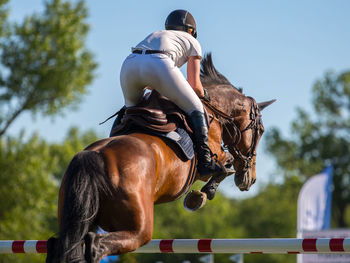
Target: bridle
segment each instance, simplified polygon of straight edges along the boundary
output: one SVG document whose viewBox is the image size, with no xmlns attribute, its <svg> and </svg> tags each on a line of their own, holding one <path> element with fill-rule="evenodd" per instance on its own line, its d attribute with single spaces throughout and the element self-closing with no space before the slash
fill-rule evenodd
<svg viewBox="0 0 350 263">
<path fill-rule="evenodd" d="M 234 159 L 242 161 L 244 164 L 243 172 L 253 167 L 257 163 L 252 162 L 255 155 L 256 157 L 256 151 L 259 135 L 263 132 L 263 128 L 260 110 L 258 105 L 255 100 L 251 97 L 246 97 L 251 100 L 250 119 L 250 123 L 242 131 L 238 128 L 235 122 L 235 118 L 232 116 L 227 114 L 210 103 L 210 98 L 201 98 L 203 104 L 212 111 L 222 128 L 227 134 L 230 138 L 230 143 L 228 144 L 224 143 L 223 148 L 230 151 L 229 152 L 233 155 Z M 238 145 L 243 135 L 241 134 L 251 129 L 253 132 L 253 136 L 252 143 L 249 150 L 247 154 L 243 154 L 238 148 Z"/>
</svg>

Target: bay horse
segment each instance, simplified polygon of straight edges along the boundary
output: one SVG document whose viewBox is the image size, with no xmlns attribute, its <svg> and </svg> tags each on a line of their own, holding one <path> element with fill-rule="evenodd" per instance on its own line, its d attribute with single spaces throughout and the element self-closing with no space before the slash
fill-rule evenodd
<svg viewBox="0 0 350 263">
<path fill-rule="evenodd" d="M 98 262 L 105 256 L 112 254 L 119 254 L 133 251 L 149 242 L 152 238 L 153 228 L 153 210 L 155 204 L 174 201 L 184 194 L 183 190 L 188 181 L 188 176 L 193 167 L 193 161 L 180 159 L 171 148 L 159 137 L 138 132 L 104 139 L 93 143 L 84 150 L 75 155 L 68 167 L 62 180 L 59 192 L 58 211 L 59 234 L 57 238 L 49 238 L 47 246 L 48 252 L 46 262 L 51 263 L 70 262 L 81 263 L 85 262 L 92 263 Z M 254 99 L 246 96 L 217 71 L 212 62 L 210 53 L 202 60 L 201 81 L 209 96 L 202 100 L 208 112 L 210 121 L 209 136 L 210 147 L 218 160 L 222 162 L 233 166 L 235 170 L 235 182 L 240 190 L 247 191 L 256 180 L 255 166 L 257 146 L 264 130 L 261 118 L 261 110 L 273 102 L 256 103 Z M 107 231 L 107 234 L 95 234 L 98 226 Z M 199 179 L 197 174 L 195 180 Z"/>
</svg>

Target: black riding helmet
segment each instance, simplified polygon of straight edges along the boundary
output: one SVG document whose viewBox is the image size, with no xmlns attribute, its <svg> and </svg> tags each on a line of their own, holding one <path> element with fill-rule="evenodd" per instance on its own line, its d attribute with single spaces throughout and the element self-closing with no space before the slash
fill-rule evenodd
<svg viewBox="0 0 350 263">
<path fill-rule="evenodd" d="M 192 29 L 192 33 L 191 33 L 194 38 L 198 38 L 197 37 L 196 23 L 193 16 L 188 11 L 184 10 L 175 10 L 170 13 L 167 18 L 165 22 L 165 26 L 166 30 L 178 30 L 188 32 L 189 27 L 190 28 Z"/>
</svg>

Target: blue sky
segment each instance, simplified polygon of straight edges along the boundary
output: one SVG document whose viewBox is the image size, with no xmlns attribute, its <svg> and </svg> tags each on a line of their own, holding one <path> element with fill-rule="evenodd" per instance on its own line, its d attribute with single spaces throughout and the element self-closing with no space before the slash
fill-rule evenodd
<svg viewBox="0 0 350 263">
<path fill-rule="evenodd" d="M 119 109 L 124 104 L 119 82 L 119 71 L 124 58 L 129 54 L 131 48 L 152 31 L 163 29 L 166 16 L 174 9 L 186 9 L 194 15 L 198 28 L 198 38 L 204 52 L 212 52 L 214 63 L 219 71 L 225 75 L 236 87 L 243 87 L 245 94 L 254 97 L 258 102 L 276 98 L 277 102 L 263 111 L 264 128 L 279 127 L 285 136 L 290 136 L 290 123 L 296 116 L 296 106 L 311 111 L 311 89 L 314 82 L 329 70 L 339 72 L 350 69 L 350 1 L 342 0 L 325 0 L 293 1 L 269 0 L 185 1 L 181 0 L 173 1 L 150 0 L 146 1 L 98 1 L 88 0 L 90 31 L 86 45 L 94 53 L 99 66 L 96 79 L 89 88 L 89 93 L 76 111 L 67 110 L 63 116 L 54 119 L 37 117 L 33 120 L 29 114 L 24 114 L 14 123 L 9 132 L 15 135 L 25 126 L 29 136 L 36 130 L 43 137 L 51 141 L 59 141 L 63 139 L 70 126 L 79 126 L 82 130 L 93 129 L 102 137 L 108 136 L 112 121 L 99 127 L 98 123 Z M 273 161 L 265 152 L 263 138 L 258 150 L 257 169 L 258 183 L 263 183 L 280 178 L 275 169 Z M 43 0 L 10 0 L 11 20 L 20 22 L 26 15 L 43 10 Z M 234 186 L 233 178 L 226 179 L 222 188 L 227 195 L 244 197 L 256 192 L 258 187 L 253 186 L 250 193 L 241 193 Z"/>
</svg>

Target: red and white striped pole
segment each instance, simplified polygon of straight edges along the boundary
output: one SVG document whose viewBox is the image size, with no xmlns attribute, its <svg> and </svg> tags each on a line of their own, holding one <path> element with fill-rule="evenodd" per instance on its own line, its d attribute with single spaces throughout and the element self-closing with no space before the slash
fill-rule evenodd
<svg viewBox="0 0 350 263">
<path fill-rule="evenodd" d="M 138 249 L 135 253 L 246 253 L 255 254 L 253 253 L 263 254 L 267 253 L 272 254 L 293 254 L 316 253 L 350 253 L 350 238 L 339 238 L 297 239 L 279 239 L 274 239 L 180 239 L 158 240 L 153 240 L 148 244 Z"/>
<path fill-rule="evenodd" d="M 45 240 L 0 240 L 0 254 L 21 253 L 46 253 L 47 251 L 46 245 L 47 241 Z"/>
<path fill-rule="evenodd" d="M 133 252 L 136 253 L 232 253 L 263 254 L 318 254 L 322 253 L 343 254 L 350 253 L 350 238 L 313 238 L 297 239 L 293 238 L 285 239 L 272 238 L 270 239 L 154 239 L 148 244 Z M 24 241 L 18 240 L 0 241 L 0 254 L 11 253 L 46 253 L 46 241 L 42 240 L 41 241 L 31 240 Z"/>
</svg>

